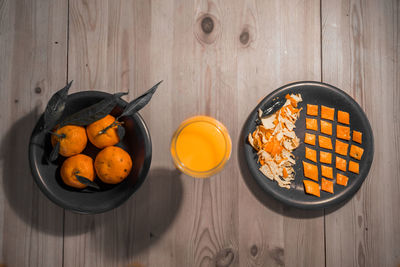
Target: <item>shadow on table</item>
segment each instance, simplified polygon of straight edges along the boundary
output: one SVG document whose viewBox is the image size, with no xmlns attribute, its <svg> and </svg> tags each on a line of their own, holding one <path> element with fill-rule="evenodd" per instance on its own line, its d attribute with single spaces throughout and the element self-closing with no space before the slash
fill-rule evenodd
<svg viewBox="0 0 400 267">
<path fill-rule="evenodd" d="M 335 211 L 345 205 L 349 201 L 347 200 L 340 204 L 336 206 L 325 209 L 325 213 L 323 209 L 311 210 L 300 209 L 295 207 L 292 207 L 285 205 L 265 192 L 263 190 L 257 183 L 251 174 L 248 168 L 245 158 L 244 148 L 245 142 L 243 142 L 249 133 L 244 133 L 244 125 L 241 130 L 240 135 L 237 146 L 238 156 L 239 165 L 241 174 L 248 188 L 257 199 L 261 203 L 266 207 L 271 210 L 282 215 L 282 216 L 301 219 L 314 218 L 320 217 L 331 213 Z"/>
<path fill-rule="evenodd" d="M 141 187 L 127 202 L 117 209 L 102 214 L 90 215 L 81 215 L 66 211 L 65 222 L 64 224 L 64 210 L 53 203 L 45 197 L 33 180 L 29 165 L 28 149 L 31 132 L 39 115 L 38 110 L 36 108 L 23 117 L 15 121 L 0 142 L 0 158 L 3 164 L 2 181 L 3 191 L 8 204 L 4 209 L 11 209 L 25 224 L 42 233 L 68 238 L 86 233 L 94 241 L 93 245 L 101 250 L 103 254 L 109 256 L 120 253 L 130 258 L 133 250 L 136 254 L 154 243 L 163 235 L 170 225 L 178 212 L 182 199 L 182 184 L 179 171 L 160 168 L 152 169 L 144 183 Z M 5 219 L 5 227 L 14 222 Z M 123 249 L 117 252 L 115 248 Z"/>
<path fill-rule="evenodd" d="M 171 170 L 164 168 L 155 168 L 150 170 L 149 174 L 142 186 L 128 201 L 118 208 L 102 214 L 92 215 L 82 215 L 66 212 L 66 221 L 65 234 L 67 241 L 70 236 L 76 235 L 76 232 L 84 232 L 91 230 L 90 234 L 85 242 L 89 248 L 93 247 L 98 254 L 113 260 L 124 258 L 128 260 L 154 244 L 164 235 L 174 220 L 179 211 L 182 201 L 183 188 L 179 170 Z"/>
<path fill-rule="evenodd" d="M 3 191 L 10 207 L 24 223 L 41 232 L 58 236 L 63 236 L 63 209 L 50 202 L 40 191 L 36 185 L 32 177 L 29 165 L 28 154 L 30 135 L 34 125 L 38 117 L 38 110 L 36 108 L 28 114 L 14 122 L 2 140 L 0 146 L 0 156 L 3 162 Z M 6 219 L 5 223 L 12 223 Z"/>
</svg>

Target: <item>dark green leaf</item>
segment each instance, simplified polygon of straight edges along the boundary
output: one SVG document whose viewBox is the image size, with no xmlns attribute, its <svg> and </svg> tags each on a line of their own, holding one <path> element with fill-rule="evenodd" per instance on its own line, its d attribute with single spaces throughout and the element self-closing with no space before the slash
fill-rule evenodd
<svg viewBox="0 0 400 267">
<path fill-rule="evenodd" d="M 125 129 L 122 125 L 118 125 L 117 130 L 117 132 L 120 142 L 122 141 L 125 135 Z"/>
<path fill-rule="evenodd" d="M 146 105 L 148 104 L 159 85 L 162 81 L 161 81 L 155 85 L 145 93 L 139 97 L 129 103 L 125 108 L 123 112 L 118 118 L 120 118 L 124 116 L 128 116 L 132 115 L 141 109 Z"/>
<path fill-rule="evenodd" d="M 281 99 L 283 100 L 279 100 L 274 103 L 268 108 L 262 112 L 262 117 L 265 117 L 270 115 L 276 112 L 283 107 L 283 106 L 286 102 L 286 99 Z"/>
<path fill-rule="evenodd" d="M 120 97 L 128 93 L 117 93 L 108 97 L 97 103 L 79 111 L 66 118 L 61 124 L 61 126 L 70 125 L 86 126 L 104 117 L 109 114 L 116 105 Z"/>
<path fill-rule="evenodd" d="M 85 177 L 81 176 L 77 174 L 75 174 L 76 177 L 79 182 L 90 187 L 100 190 L 100 187 L 94 182 L 90 180 Z"/>
<path fill-rule="evenodd" d="M 50 99 L 46 107 L 44 114 L 44 130 L 48 130 L 53 128 L 61 117 L 65 108 L 66 101 L 69 89 L 70 88 L 73 81 L 70 81 L 66 86 L 55 93 Z"/>
<path fill-rule="evenodd" d="M 55 146 L 53 148 L 52 152 L 51 152 L 49 157 L 49 161 L 53 162 L 54 161 L 58 158 L 59 153 L 60 149 L 60 142 L 57 142 Z"/>
</svg>

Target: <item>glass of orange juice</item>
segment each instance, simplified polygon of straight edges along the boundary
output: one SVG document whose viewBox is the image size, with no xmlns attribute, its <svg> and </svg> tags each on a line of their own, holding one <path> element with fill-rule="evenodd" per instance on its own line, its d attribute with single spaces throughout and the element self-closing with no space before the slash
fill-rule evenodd
<svg viewBox="0 0 400 267">
<path fill-rule="evenodd" d="M 170 149 L 174 163 L 179 170 L 190 176 L 198 178 L 205 178 L 213 175 L 222 170 L 224 166 L 230 157 L 232 143 L 227 129 L 220 121 L 208 116 L 194 116 L 183 121 L 172 137 Z"/>
</svg>

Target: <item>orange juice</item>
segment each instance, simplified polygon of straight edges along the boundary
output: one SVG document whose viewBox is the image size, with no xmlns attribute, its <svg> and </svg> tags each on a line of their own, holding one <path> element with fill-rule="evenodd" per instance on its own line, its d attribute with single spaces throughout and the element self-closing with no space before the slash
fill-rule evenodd
<svg viewBox="0 0 400 267">
<path fill-rule="evenodd" d="M 171 143 L 171 153 L 175 164 L 180 170 L 189 175 L 195 177 L 208 177 L 220 171 L 230 156 L 231 150 L 231 140 L 228 132 L 224 125 L 213 118 L 206 116 L 198 116 L 187 119 L 183 122 L 176 132 Z"/>
</svg>

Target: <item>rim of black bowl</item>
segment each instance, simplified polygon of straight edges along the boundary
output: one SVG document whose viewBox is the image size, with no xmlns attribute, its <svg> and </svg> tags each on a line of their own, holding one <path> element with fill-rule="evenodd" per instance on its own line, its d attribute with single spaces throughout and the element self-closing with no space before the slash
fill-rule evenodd
<svg viewBox="0 0 400 267">
<path fill-rule="evenodd" d="M 32 139 L 37 125 L 43 116 L 43 113 L 37 121 L 32 131 L 32 134 L 30 138 L 29 149 L 29 164 L 34 180 L 44 195 L 54 203 L 60 207 L 78 214 L 97 214 L 107 212 L 120 206 L 130 198 L 141 186 L 146 178 L 150 168 L 152 157 L 152 146 L 151 137 L 147 126 L 144 120 L 138 112 L 129 117 L 136 117 L 140 123 L 139 125 L 144 134 L 144 153 L 145 153 L 143 165 L 135 183 L 127 194 L 113 205 L 106 208 L 102 208 L 90 210 L 86 210 L 75 207 L 68 206 L 48 190 L 39 176 L 37 169 L 33 160 L 34 154 Z M 94 91 L 84 91 L 78 92 L 68 95 L 68 99 L 72 99 L 84 97 L 95 97 L 104 98 L 111 95 L 110 93 L 92 90 Z M 128 104 L 125 100 L 121 99 L 120 100 L 117 105 L 123 107 Z"/>
</svg>

